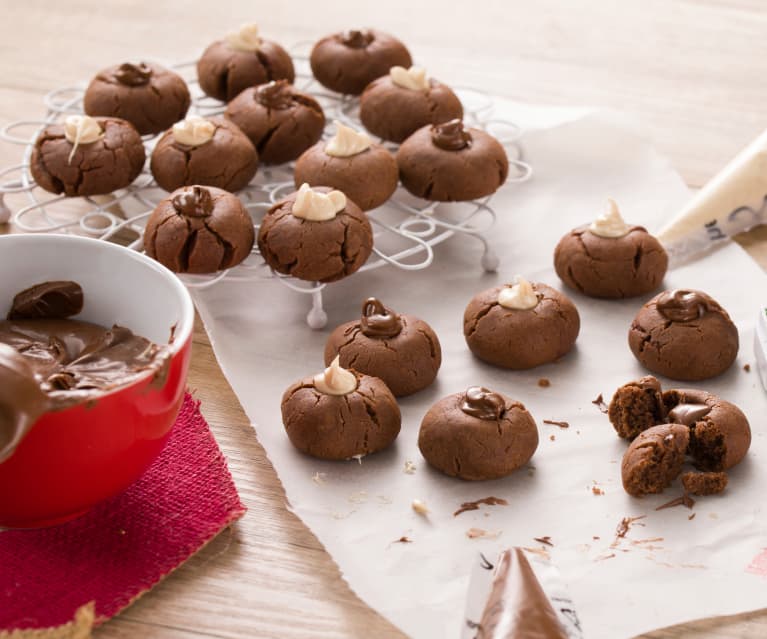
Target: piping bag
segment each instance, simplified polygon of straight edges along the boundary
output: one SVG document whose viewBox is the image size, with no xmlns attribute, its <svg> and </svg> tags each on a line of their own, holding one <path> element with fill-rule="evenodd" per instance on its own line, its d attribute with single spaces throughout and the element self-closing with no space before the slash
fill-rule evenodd
<svg viewBox="0 0 767 639">
<path fill-rule="evenodd" d="M 559 572 L 549 560 L 546 552 L 530 551 L 516 546 L 501 552 L 493 564 L 482 553 L 477 557 L 471 576 L 464 623 L 460 639 L 583 639 L 579 621 L 571 600 L 566 591 Z"/>
<path fill-rule="evenodd" d="M 713 248 L 737 234 L 767 223 L 767 130 L 744 149 L 697 193 L 675 218 L 658 235 L 658 239 L 665 245 L 672 266 L 685 262 Z M 754 340 L 754 351 L 762 385 L 767 391 L 767 304 L 762 304 L 759 308 Z"/>
</svg>

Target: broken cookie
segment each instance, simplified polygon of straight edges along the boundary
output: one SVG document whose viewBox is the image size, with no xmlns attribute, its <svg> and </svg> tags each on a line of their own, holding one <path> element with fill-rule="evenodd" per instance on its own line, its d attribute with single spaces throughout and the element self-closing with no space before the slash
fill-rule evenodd
<svg viewBox="0 0 767 639">
<path fill-rule="evenodd" d="M 728 483 L 728 475 L 724 472 L 689 472 L 681 474 L 681 480 L 686 492 L 698 496 L 704 496 L 718 494 L 724 491 Z"/>
<path fill-rule="evenodd" d="M 30 159 L 30 171 L 37 184 L 48 192 L 69 196 L 86 196 L 107 194 L 130 185 L 140 173 L 145 161 L 145 151 L 140 135 L 130 122 L 119 118 L 72 115 L 66 118 L 63 124 L 53 124 L 46 126 L 36 139 Z"/>
<path fill-rule="evenodd" d="M 715 377 L 728 369 L 736 358 L 739 346 L 738 330 L 728 314 L 713 298 L 700 291 L 679 289 L 666 291 L 653 298 L 641 308 L 632 323 L 628 336 L 629 345 L 637 360 L 650 371 L 678 380 L 695 381 Z"/>
<path fill-rule="evenodd" d="M 634 297 L 648 293 L 659 287 L 667 270 L 668 256 L 661 243 L 643 227 L 627 224 L 622 218 L 615 201 L 609 198 L 607 210 L 592 223 L 572 230 L 562 238 L 555 249 L 554 263 L 557 274 L 567 286 L 591 297 L 616 299 Z"/>
<path fill-rule="evenodd" d="M 330 334 L 325 347 L 324 358 L 327 366 L 338 354 L 342 365 L 382 379 L 396 397 L 409 395 L 429 386 L 434 380 L 441 364 L 441 347 L 438 337 L 427 323 L 413 315 L 399 314 L 383 305 L 377 298 L 372 297 L 363 302 L 361 318 L 341 325 Z"/>
<path fill-rule="evenodd" d="M 255 233 L 252 219 L 236 196 L 215 187 L 192 186 L 179 189 L 158 204 L 149 218 L 144 233 L 144 247 L 148 255 L 176 273 L 210 273 L 235 266 L 249 255 L 254 243 Z"/>
<path fill-rule="evenodd" d="M 150 167 L 152 174 L 160 187 L 170 192 L 183 186 L 198 185 L 212 186 L 232 192 L 244 188 L 256 174 L 259 159 L 256 149 L 244 133 L 233 123 L 222 117 L 203 118 L 194 114 L 175 124 L 159 138 L 151 157 Z"/>
<path fill-rule="evenodd" d="M 320 104 L 309 95 L 299 92 L 286 80 L 279 80 L 244 90 L 226 106 L 225 116 L 242 130 L 256 148 L 261 161 L 266 164 L 279 164 L 294 160 L 321 138 L 325 123 L 325 118 Z"/>
<path fill-rule="evenodd" d="M 580 319 L 576 307 L 567 296 L 542 283 L 531 283 L 518 276 L 516 284 L 491 288 L 475 295 L 466 307 L 463 322 L 464 336 L 471 351 L 482 360 L 500 367 L 512 369 L 527 369 L 551 362 L 566 354 L 572 349 L 580 329 Z"/>
<path fill-rule="evenodd" d="M 396 400 L 382 380 L 351 370 L 342 368 L 337 357 L 323 373 L 300 380 L 287 389 L 282 398 L 281 408 L 284 427 L 291 442 L 300 451 L 317 458 L 331 460 L 343 460 L 367 455 L 386 448 L 396 439 L 401 427 L 401 415 Z"/>
<path fill-rule="evenodd" d="M 627 493 L 637 497 L 647 494 L 661 493 L 678 476 L 681 471 L 689 441 L 689 428 L 680 424 L 662 424 L 651 428 L 641 433 L 631 444 L 624 455 L 621 470 L 623 486 Z"/>
</svg>

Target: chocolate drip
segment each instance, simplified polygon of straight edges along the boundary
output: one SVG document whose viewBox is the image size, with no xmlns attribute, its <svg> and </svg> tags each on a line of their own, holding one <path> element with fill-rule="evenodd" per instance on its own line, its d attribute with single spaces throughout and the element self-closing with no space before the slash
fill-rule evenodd
<svg viewBox="0 0 767 639">
<path fill-rule="evenodd" d="M 438 147 L 444 150 L 453 151 L 457 151 L 465 148 L 471 144 L 472 140 L 471 134 L 464 129 L 462 120 L 457 118 L 444 123 L 431 126 L 431 133 L 432 142 Z"/>
<path fill-rule="evenodd" d="M 83 308 L 83 292 L 79 284 L 71 281 L 50 281 L 35 285 L 20 292 L 14 297 L 11 309 L 7 316 L 8 320 L 54 318 L 61 319 L 75 315 L 81 312 Z"/>
<path fill-rule="evenodd" d="M 691 426 L 711 411 L 711 407 L 704 404 L 690 404 L 682 403 L 670 410 L 667 416 L 668 423 L 682 424 L 687 426 Z"/>
<path fill-rule="evenodd" d="M 203 187 L 195 186 L 190 190 L 185 190 L 172 198 L 172 204 L 174 208 L 179 214 L 190 217 L 206 217 L 212 214 L 214 206 L 212 197 L 210 191 Z"/>
<path fill-rule="evenodd" d="M 293 93 L 291 84 L 286 80 L 282 80 L 272 81 L 266 84 L 261 85 L 256 88 L 256 100 L 262 105 L 270 109 L 281 110 L 289 108 L 293 102 Z"/>
<path fill-rule="evenodd" d="M 703 317 L 706 313 L 720 309 L 719 305 L 710 297 L 704 293 L 699 291 L 678 289 L 665 292 L 659 296 L 656 305 L 658 312 L 670 320 L 680 322 L 692 321 Z"/>
<path fill-rule="evenodd" d="M 464 395 L 460 410 L 469 415 L 484 420 L 490 420 L 494 421 L 501 418 L 505 410 L 505 401 L 502 396 L 484 387 L 474 386 L 468 388 Z"/>
<path fill-rule="evenodd" d="M 374 37 L 370 31 L 366 30 L 348 30 L 340 33 L 340 41 L 348 47 L 358 49 L 366 48 L 373 41 Z"/>
<path fill-rule="evenodd" d="M 152 73 L 151 68 L 143 62 L 137 65 L 130 63 L 122 63 L 115 73 L 115 79 L 121 84 L 128 86 L 140 86 L 149 83 Z"/>
<path fill-rule="evenodd" d="M 381 337 L 385 338 L 397 336 L 402 331 L 402 323 L 399 315 L 387 308 L 375 297 L 370 297 L 363 304 L 360 324 L 362 333 L 368 337 Z"/>
</svg>

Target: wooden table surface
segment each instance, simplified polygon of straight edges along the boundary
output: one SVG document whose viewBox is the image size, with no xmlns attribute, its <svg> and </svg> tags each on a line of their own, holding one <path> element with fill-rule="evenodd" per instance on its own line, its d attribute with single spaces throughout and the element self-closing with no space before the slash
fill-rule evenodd
<svg viewBox="0 0 767 639">
<path fill-rule="evenodd" d="M 375 26 L 400 36 L 433 75 L 449 83 L 469 85 L 518 100 L 565 105 L 585 104 L 617 108 L 635 117 L 691 186 L 699 186 L 767 125 L 767 8 L 762 0 L 625 0 L 621 2 L 550 0 L 486 0 L 453 6 L 446 2 L 399 0 L 373 5 L 351 0 L 321 3 L 304 0 L 265 3 L 246 0 L 200 3 L 165 0 L 134 0 L 130 2 L 27 0 L 6 5 L 0 32 L 0 123 L 42 115 L 41 96 L 51 89 L 85 81 L 103 66 L 148 56 L 170 60 L 193 59 L 211 41 L 241 23 L 258 20 L 265 35 L 288 45 L 354 26 Z M 243 411 L 219 369 L 204 330 L 197 325 L 189 382 L 226 456 L 241 495 L 250 510 L 242 520 L 123 613 L 94 632 L 100 639 L 129 637 L 190 639 L 202 637 L 346 638 L 393 639 L 404 635 L 355 597 L 318 541 L 286 507 L 285 494 Z M 767 636 L 767 610 L 735 618 L 707 620 L 645 635 L 647 639 L 757 638 Z M 764 267 L 767 263 L 767 226 L 738 238 Z M 0 143 L 0 167 L 19 161 L 19 148 Z"/>
</svg>

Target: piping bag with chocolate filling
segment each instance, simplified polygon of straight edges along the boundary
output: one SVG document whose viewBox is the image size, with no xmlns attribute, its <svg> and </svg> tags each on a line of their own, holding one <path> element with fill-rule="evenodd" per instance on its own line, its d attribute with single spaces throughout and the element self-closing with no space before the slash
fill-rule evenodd
<svg viewBox="0 0 767 639">
<path fill-rule="evenodd" d="M 558 572 L 544 553 L 530 552 L 518 547 L 503 550 L 492 564 L 483 554 L 479 555 L 472 571 L 467 602 L 465 623 L 461 633 L 461 639 L 583 639 L 578 618 Z"/>
</svg>

